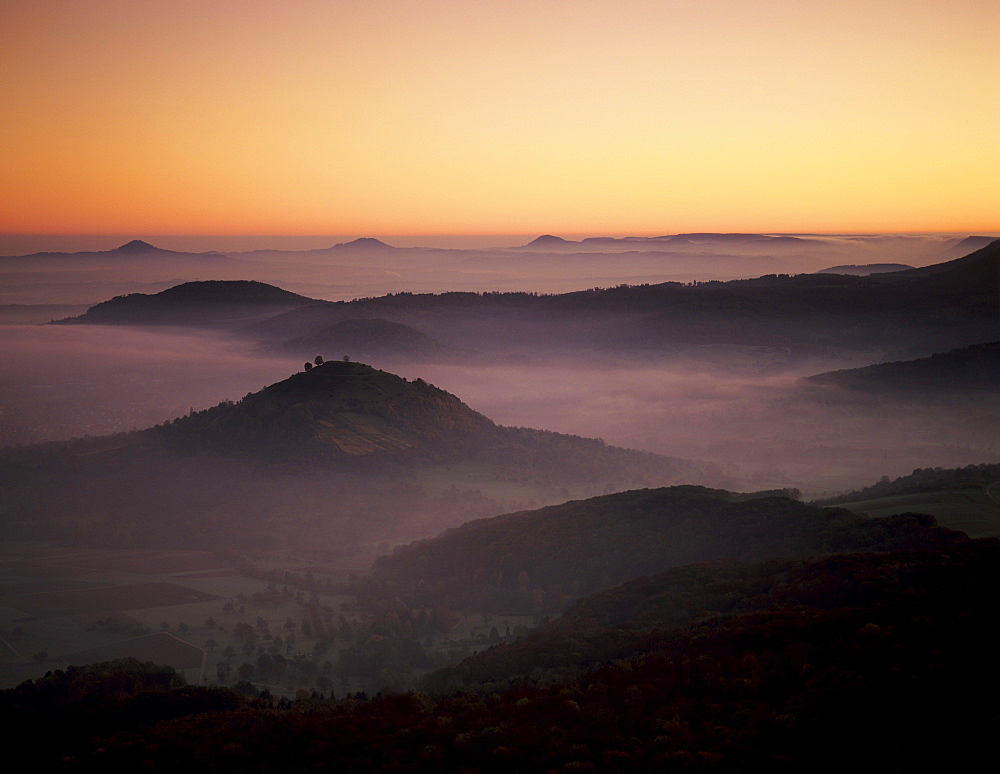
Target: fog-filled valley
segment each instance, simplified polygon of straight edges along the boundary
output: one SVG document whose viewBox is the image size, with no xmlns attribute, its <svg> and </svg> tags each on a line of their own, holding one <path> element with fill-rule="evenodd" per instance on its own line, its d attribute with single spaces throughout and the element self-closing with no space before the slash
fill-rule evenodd
<svg viewBox="0 0 1000 774">
<path fill-rule="evenodd" d="M 868 714 L 894 714 L 894 727 L 959 721 L 917 712 L 952 697 L 997 609 L 981 590 L 995 579 L 999 519 L 1000 241 L 989 237 L 682 234 L 659 237 L 541 237 L 516 246 L 395 247 L 365 238 L 318 249 L 237 250 L 136 241 L 73 252 L 0 257 L 0 687 L 1 716 L 26 726 L 46 718 L 49 694 L 66 699 L 57 755 L 82 767 L 98 765 L 86 728 L 104 735 L 121 771 L 144 757 L 141 739 L 153 734 L 187 766 L 203 760 L 213 733 L 245 764 L 287 734 L 306 741 L 291 757 L 304 767 L 322 759 L 365 770 L 336 740 L 351 733 L 364 738 L 369 769 L 389 768 L 409 742 L 379 743 L 378 717 L 422 740 L 404 770 L 465 770 L 490 757 L 498 769 L 655 770 L 672 764 L 719 770 L 767 770 L 780 758 L 802 765 L 856 687 L 864 685 Z M 994 669 L 969 696 L 966 731 L 977 744 L 988 734 L 982 707 L 997 681 Z M 232 729 L 240 716 L 261 725 L 253 743 Z M 87 685 L 120 685 L 91 708 Z M 143 701 L 148 711 L 124 731 L 118 720 Z M 834 762 L 879 744 L 862 735 Z M 910 746 L 889 762 L 920 758 Z"/>
<path fill-rule="evenodd" d="M 987 264 L 942 296 L 939 277 L 915 278 L 898 292 L 870 286 L 862 277 L 840 274 L 793 277 L 692 287 L 683 273 L 665 272 L 655 279 L 680 285 L 636 285 L 635 268 L 666 247 L 697 251 L 701 267 L 739 248 L 763 275 L 761 260 L 778 261 L 793 274 L 837 265 L 858 267 L 873 259 L 944 265 L 990 242 L 980 237 L 770 237 L 746 235 L 695 235 L 660 239 L 533 240 L 529 247 L 488 254 L 491 270 L 532 293 L 485 296 L 467 293 L 459 266 L 487 259 L 477 250 L 392 249 L 364 238 L 323 251 L 179 254 L 133 243 L 105 252 L 0 258 L 6 306 L 0 306 L 2 373 L 0 384 L 0 436 L 5 446 L 141 428 L 242 396 L 288 376 L 317 354 L 333 359 L 348 357 L 412 379 L 423 377 L 503 425 L 524 426 L 605 439 L 609 444 L 718 463 L 737 486 L 794 485 L 815 494 L 860 486 L 881 475 L 902 475 L 916 466 L 973 464 L 998 453 L 989 423 L 992 391 L 970 382 L 950 385 L 977 398 L 955 401 L 947 377 L 907 391 L 803 380 L 822 373 L 930 356 L 995 339 L 995 296 Z M 103 302 L 85 316 L 103 325 L 40 325 L 50 319 L 76 318 L 94 304 L 58 306 L 84 290 L 95 304 L 114 297 L 116 287 L 95 282 L 107 268 L 117 278 L 158 278 L 141 289 L 153 295 L 193 279 L 276 280 L 278 288 L 304 293 L 295 276 L 302 265 L 356 297 L 379 294 L 346 306 L 307 302 L 339 294 L 278 297 L 261 306 L 230 304 L 222 296 L 166 301 L 152 313 L 143 295 L 127 311 Z M 587 289 L 596 278 L 576 261 L 585 246 L 618 272 L 609 290 L 544 296 L 555 288 Z M 396 271 L 405 262 L 411 273 L 373 287 L 357 280 L 358 270 Z M 31 265 L 50 282 L 40 300 L 22 268 Z M 471 291 L 493 291 L 507 287 L 476 276 Z M 556 287 L 539 278 L 538 266 L 560 278 Z M 419 277 L 437 272 L 441 278 L 428 285 Z"/>
</svg>

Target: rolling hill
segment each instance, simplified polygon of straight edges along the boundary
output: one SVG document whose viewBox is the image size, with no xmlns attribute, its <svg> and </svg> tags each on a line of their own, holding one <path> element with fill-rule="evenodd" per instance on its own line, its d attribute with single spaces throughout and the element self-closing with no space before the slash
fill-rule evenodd
<svg viewBox="0 0 1000 774">
<path fill-rule="evenodd" d="M 694 346 L 725 344 L 786 347 L 793 356 L 848 350 L 867 353 L 873 347 L 892 352 L 925 355 L 994 339 L 1000 307 L 997 279 L 1000 265 L 1000 239 L 962 258 L 918 269 L 857 276 L 834 274 L 768 275 L 756 279 L 686 284 L 625 285 L 552 295 L 528 293 L 464 293 L 416 294 L 405 292 L 345 302 L 310 301 L 301 296 L 278 301 L 244 322 L 240 332 L 277 349 L 297 348 L 300 342 L 321 340 L 335 325 L 362 318 L 411 327 L 447 348 L 502 358 L 513 354 L 598 353 L 602 354 L 676 352 Z M 213 322 L 208 303 L 184 311 L 158 295 L 108 301 L 74 321 L 115 321 L 131 324 L 181 324 L 197 315 L 198 325 Z M 218 325 L 232 327 L 240 312 L 222 295 L 215 305 L 228 310 L 214 315 Z"/>
<path fill-rule="evenodd" d="M 821 508 L 771 494 L 743 495 L 691 486 L 625 492 L 467 523 L 438 537 L 401 548 L 378 561 L 373 579 L 389 597 L 399 597 L 412 604 L 491 612 L 560 612 L 569 600 L 639 576 L 686 564 L 726 558 L 748 561 L 781 556 L 805 556 L 849 550 L 890 550 L 899 536 L 910 539 L 906 528 L 852 514 L 846 510 Z"/>
<path fill-rule="evenodd" d="M 884 263 L 880 264 L 848 265 L 841 265 L 825 268 L 814 273 L 819 274 L 844 274 L 858 276 L 867 276 L 874 274 L 901 271 L 914 268 L 906 264 Z"/>
<path fill-rule="evenodd" d="M 119 296 L 91 307 L 81 316 L 60 321 L 64 324 L 170 325 L 222 326 L 245 325 L 255 318 L 282 313 L 314 302 L 310 299 L 261 282 L 237 280 L 216 280 L 184 283 L 155 294 L 139 293 Z"/>
<path fill-rule="evenodd" d="M 677 351 L 692 346 L 723 344 L 788 347 L 794 356 L 844 350 L 869 351 L 871 347 L 923 355 L 994 339 L 1000 304 L 997 281 L 1000 264 L 1000 239 L 963 258 L 918 270 L 856 276 L 835 274 L 773 275 L 754 279 L 684 285 L 679 283 L 601 288 L 564 294 L 494 293 L 400 294 L 313 306 L 270 318 L 249 328 L 247 333 L 276 345 L 318 331 L 349 317 L 372 317 L 413 326 L 445 346 L 497 355 L 561 352 L 644 353 Z"/>
<path fill-rule="evenodd" d="M 6 495 L 0 506 L 5 534 L 128 544 L 208 547 L 294 544 L 308 551 L 338 550 L 362 544 L 376 536 L 411 539 L 478 516 L 499 513 L 530 504 L 645 485 L 719 478 L 714 467 L 605 445 L 602 441 L 530 429 L 501 427 L 464 404 L 457 397 L 417 379 L 412 381 L 357 363 L 332 360 L 257 392 L 143 431 L 11 450 L 0 456 L 0 479 Z"/>
<path fill-rule="evenodd" d="M 856 392 L 883 396 L 904 397 L 915 400 L 952 401 L 959 395 L 970 397 L 995 398 L 1000 380 L 1000 342 L 987 342 L 914 360 L 883 363 L 855 369 L 842 370 L 813 375 L 805 379 L 812 384 L 833 386 Z"/>
<path fill-rule="evenodd" d="M 130 660 L 59 671 L 0 694 L 0 712 L 10 732 L 9 759 L 31 761 L 33 770 L 129 772 L 158 765 L 191 771 L 335 768 L 346 771 L 702 771 L 709 772 L 978 770 L 995 749 L 995 700 L 1000 681 L 993 654 L 1000 550 L 996 541 L 972 541 L 895 555 L 858 554 L 807 561 L 692 568 L 630 584 L 588 601 L 588 612 L 611 611 L 609 626 L 582 622 L 531 651 L 525 643 L 501 647 L 466 662 L 471 680 L 487 676 L 479 663 L 513 667 L 497 680 L 447 683 L 473 686 L 459 693 L 326 696 L 275 702 L 269 692 L 184 686 L 172 669 Z M 564 669 L 586 656 L 597 657 L 589 667 Z M 50 743 L 38 746 L 34 732 L 45 727 Z M 544 666 L 530 667 L 533 654 L 544 659 Z"/>
</svg>

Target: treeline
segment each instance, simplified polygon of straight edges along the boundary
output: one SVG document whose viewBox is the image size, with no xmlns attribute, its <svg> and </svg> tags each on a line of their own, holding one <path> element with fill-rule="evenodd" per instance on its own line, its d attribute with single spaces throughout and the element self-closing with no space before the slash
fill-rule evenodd
<svg viewBox="0 0 1000 774">
<path fill-rule="evenodd" d="M 830 505 L 942 490 L 981 488 L 1000 481 L 1000 464 L 974 464 L 959 468 L 918 468 L 908 475 L 891 480 L 886 477 L 871 486 L 840 495 L 815 501 L 818 505 Z"/>
</svg>

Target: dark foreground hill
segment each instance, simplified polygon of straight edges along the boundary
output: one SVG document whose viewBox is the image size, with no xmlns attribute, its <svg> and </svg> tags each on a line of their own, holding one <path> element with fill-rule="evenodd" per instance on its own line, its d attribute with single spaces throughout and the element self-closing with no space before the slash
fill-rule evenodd
<svg viewBox="0 0 1000 774">
<path fill-rule="evenodd" d="M 172 686 L 175 677 L 154 666 L 120 662 L 60 673 L 0 694 L 0 718 L 8 732 L 7 759 L 34 771 L 130 771 L 159 768 L 192 772 L 302 770 L 441 772 L 446 771 L 544 772 L 549 771 L 857 772 L 978 770 L 995 749 L 996 699 L 1000 678 L 994 654 L 1000 548 L 996 541 L 969 541 L 916 552 L 848 555 L 809 561 L 690 568 L 703 581 L 695 589 L 681 577 L 681 593 L 671 599 L 669 585 L 650 590 L 668 596 L 647 598 L 665 609 L 688 600 L 706 612 L 685 624 L 649 628 L 638 653 L 612 658 L 569 679 L 545 670 L 515 686 L 479 685 L 476 693 L 439 696 L 420 694 L 275 702 L 226 690 Z M 581 643 L 567 638 L 559 644 L 570 655 Z M 37 729 L 45 729 L 45 745 L 35 742 Z"/>
<path fill-rule="evenodd" d="M 546 681 L 572 679 L 584 670 L 612 660 L 641 655 L 668 632 L 704 622 L 761 612 L 808 598 L 833 608 L 838 600 L 847 605 L 844 589 L 833 583 L 816 592 L 802 589 L 801 567 L 810 567 L 806 575 L 816 575 L 816 567 L 826 567 L 825 572 L 841 572 L 841 565 L 854 560 L 800 560 L 822 554 L 864 551 L 884 553 L 887 561 L 896 561 L 901 552 L 921 551 L 967 543 L 966 535 L 937 527 L 932 517 L 909 513 L 885 519 L 864 519 L 829 509 L 824 513 L 803 511 L 798 545 L 775 549 L 774 537 L 756 541 L 745 534 L 760 528 L 759 520 L 737 525 L 733 530 L 749 544 L 741 550 L 718 551 L 700 564 L 679 564 L 666 571 L 648 575 L 634 573 L 630 580 L 587 597 L 572 605 L 563 615 L 512 644 L 486 651 L 428 676 L 423 682 L 424 688 L 438 692 L 479 691 L 482 687 L 539 681 L 542 673 Z M 772 502 L 760 501 L 758 511 L 777 511 Z M 778 513 L 770 526 L 778 529 L 787 528 Z M 749 559 L 769 558 L 766 564 L 745 563 Z"/>
<path fill-rule="evenodd" d="M 807 556 L 834 552 L 914 547 L 913 534 L 898 524 L 865 518 L 844 510 L 815 507 L 783 496 L 742 495 L 694 486 L 675 487 L 625 492 L 467 523 L 436 538 L 397 549 L 392 555 L 378 560 L 374 576 L 376 596 L 398 597 L 411 605 L 438 606 L 489 613 L 536 613 L 562 611 L 568 601 L 639 576 L 695 562 L 726 558 L 747 561 L 783 556 Z"/>
<path fill-rule="evenodd" d="M 11 450 L 0 456 L 0 479 L 6 496 L 0 504 L 4 534 L 143 545 L 229 547 L 295 545 L 313 551 L 338 550 L 373 539 L 412 539 L 473 518 L 535 503 L 561 501 L 570 496 L 709 477 L 713 470 L 677 459 L 606 446 L 602 441 L 529 429 L 500 427 L 446 392 L 417 379 L 412 381 L 358 363 L 335 361 L 302 372 L 257 393 L 143 431 Z"/>
</svg>

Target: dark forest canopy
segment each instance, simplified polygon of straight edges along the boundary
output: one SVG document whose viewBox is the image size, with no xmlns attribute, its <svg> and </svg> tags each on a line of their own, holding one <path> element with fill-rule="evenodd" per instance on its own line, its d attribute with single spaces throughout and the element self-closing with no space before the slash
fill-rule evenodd
<svg viewBox="0 0 1000 774">
<path fill-rule="evenodd" d="M 151 679 L 136 681 L 134 666 L 108 664 L 53 676 L 0 693 L 0 715 L 8 732 L 7 759 L 31 771 L 133 771 L 158 767 L 195 772 L 331 769 L 342 771 L 657 771 L 677 768 L 702 771 L 879 771 L 973 769 L 990 756 L 995 745 L 994 708 L 1000 677 L 993 654 L 1000 551 L 997 541 L 967 541 L 939 548 L 893 555 L 857 554 L 803 562 L 692 568 L 708 614 L 685 625 L 650 629 L 644 638 L 627 636 L 624 652 L 569 677 L 547 667 L 513 687 L 479 684 L 476 693 L 447 696 L 416 694 L 273 702 L 267 694 L 253 699 L 233 690 L 163 686 L 163 668 L 146 665 Z M 102 674 L 121 689 L 80 688 L 82 680 Z M 594 640 L 563 639 L 557 647 L 590 648 Z M 725 598 L 733 603 L 729 613 L 712 616 L 712 606 Z M 46 743 L 37 744 L 37 729 L 44 729 Z"/>
<path fill-rule="evenodd" d="M 442 606 L 493 613 L 516 612 L 559 612 L 572 600 L 644 574 L 694 562 L 728 558 L 746 561 L 779 556 L 804 556 L 855 550 L 892 550 L 898 547 L 916 547 L 937 539 L 929 524 L 906 521 L 872 520 L 843 510 L 814 507 L 786 497 L 741 495 L 693 486 L 676 486 L 667 488 L 631 491 L 467 523 L 438 537 L 403 547 L 376 562 L 372 597 L 399 597 L 411 605 Z"/>
<path fill-rule="evenodd" d="M 806 559 L 775 558 L 753 564 L 730 559 L 678 566 L 667 571 L 633 579 L 577 601 L 560 617 L 515 642 L 480 653 L 429 675 L 423 682 L 424 689 L 439 692 L 495 690 L 497 686 L 573 680 L 585 669 L 658 650 L 684 630 L 718 628 L 727 619 L 807 606 L 833 610 L 862 606 L 885 589 L 895 593 L 907 585 L 914 568 L 927 560 L 924 551 L 947 551 L 970 543 L 964 534 L 937 528 L 930 517 L 908 514 L 868 523 L 872 529 L 865 535 L 859 529 L 855 545 L 879 552 Z M 866 588 L 874 574 L 879 576 L 880 591 Z M 856 573 L 849 583 L 843 583 L 849 572 Z"/>
</svg>

